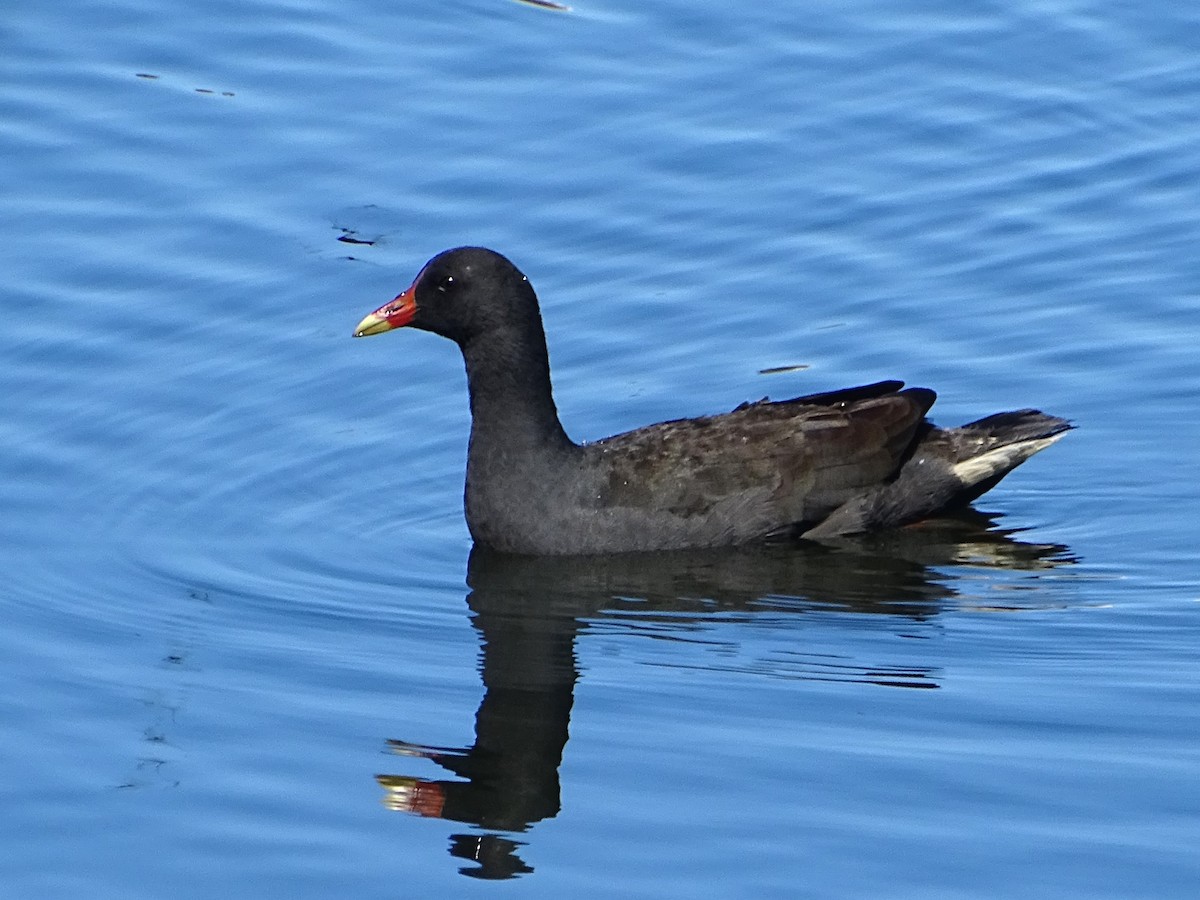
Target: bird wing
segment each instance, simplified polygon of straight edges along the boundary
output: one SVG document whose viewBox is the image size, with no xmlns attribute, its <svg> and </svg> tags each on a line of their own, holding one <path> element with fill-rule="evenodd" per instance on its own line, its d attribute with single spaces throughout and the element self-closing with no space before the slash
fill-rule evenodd
<svg viewBox="0 0 1200 900">
<path fill-rule="evenodd" d="M 590 445 L 592 453 L 607 458 L 602 467 L 605 477 L 595 496 L 597 506 L 660 509 L 680 518 L 705 517 L 731 508 L 766 532 L 794 523 L 818 521 L 849 498 L 892 477 L 905 459 L 916 432 L 936 395 L 921 388 L 902 390 L 899 382 L 884 383 L 775 402 L 766 400 L 745 404 L 726 414 L 666 422 L 618 435 Z"/>
</svg>

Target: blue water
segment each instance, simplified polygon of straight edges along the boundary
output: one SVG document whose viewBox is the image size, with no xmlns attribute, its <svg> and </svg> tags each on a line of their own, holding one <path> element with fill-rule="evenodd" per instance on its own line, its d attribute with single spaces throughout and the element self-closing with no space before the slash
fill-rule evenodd
<svg viewBox="0 0 1200 900">
<path fill-rule="evenodd" d="M 463 897 L 512 878 L 526 897 L 1194 897 L 1200 889 L 1200 595 L 1197 452 L 1200 441 L 1200 7 L 1161 0 L 985 4 L 577 2 L 566 12 L 505 0 L 376 4 L 306 0 L 68 3 L 12 0 L 0 25 L 0 442 L 0 694 L 4 897 Z M 984 498 L 981 521 L 947 523 L 841 547 L 691 555 L 573 565 L 472 556 L 460 506 L 468 418 L 461 362 L 452 344 L 415 331 L 353 342 L 353 324 L 405 285 L 433 252 L 462 243 L 486 243 L 514 258 L 540 291 L 564 424 L 581 441 L 666 418 L 725 410 L 740 402 L 896 377 L 939 390 L 935 421 L 951 425 L 1002 409 L 1038 405 L 1079 427 Z"/>
</svg>

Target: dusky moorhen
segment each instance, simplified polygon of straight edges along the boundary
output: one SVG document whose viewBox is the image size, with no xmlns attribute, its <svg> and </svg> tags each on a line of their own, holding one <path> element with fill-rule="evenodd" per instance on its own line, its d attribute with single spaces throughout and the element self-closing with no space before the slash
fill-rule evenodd
<svg viewBox="0 0 1200 900">
<path fill-rule="evenodd" d="M 903 525 L 970 503 L 1031 456 L 1058 440 L 1072 427 L 1066 420 L 1029 409 L 998 413 L 957 428 L 939 429 L 924 418 L 936 398 L 934 391 L 889 381 L 786 400 L 746 403 L 725 414 L 663 422 L 590 443 L 575 444 L 562 428 L 552 395 L 547 348 L 537 297 L 528 279 L 506 257 L 485 248 L 462 247 L 431 258 L 408 289 L 358 323 L 356 338 L 410 325 L 456 341 L 465 360 L 472 420 L 465 487 L 466 520 L 475 542 L 497 551 L 526 554 L 587 554 L 726 546 L 779 538 L 826 538 Z"/>
</svg>

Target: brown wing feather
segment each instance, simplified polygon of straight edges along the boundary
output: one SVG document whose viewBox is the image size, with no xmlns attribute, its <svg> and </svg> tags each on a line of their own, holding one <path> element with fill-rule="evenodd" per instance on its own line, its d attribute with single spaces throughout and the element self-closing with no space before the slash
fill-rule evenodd
<svg viewBox="0 0 1200 900">
<path fill-rule="evenodd" d="M 618 435 L 593 444 L 592 449 L 606 458 L 607 481 L 596 496 L 597 505 L 664 509 L 682 517 L 705 516 L 718 505 L 744 502 L 757 508 L 757 517 L 774 527 L 793 522 L 818 520 L 853 495 L 892 476 L 902 463 L 915 433 L 935 395 L 920 388 L 897 392 L 898 381 L 791 400 L 746 404 L 724 415 L 666 422 Z"/>
</svg>

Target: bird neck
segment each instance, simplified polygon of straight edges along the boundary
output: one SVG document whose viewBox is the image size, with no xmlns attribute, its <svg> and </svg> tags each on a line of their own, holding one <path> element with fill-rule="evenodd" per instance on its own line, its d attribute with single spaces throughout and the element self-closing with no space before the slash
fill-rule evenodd
<svg viewBox="0 0 1200 900">
<path fill-rule="evenodd" d="M 467 373 L 472 419 L 471 454 L 490 454 L 501 450 L 506 454 L 565 450 L 573 445 L 561 425 L 553 399 L 548 356 L 544 333 L 539 321 L 536 328 L 515 328 L 492 331 L 463 343 L 462 348 Z"/>
</svg>

